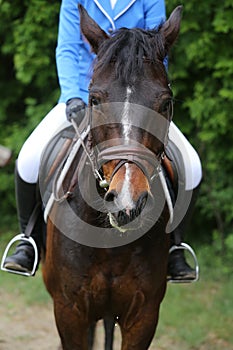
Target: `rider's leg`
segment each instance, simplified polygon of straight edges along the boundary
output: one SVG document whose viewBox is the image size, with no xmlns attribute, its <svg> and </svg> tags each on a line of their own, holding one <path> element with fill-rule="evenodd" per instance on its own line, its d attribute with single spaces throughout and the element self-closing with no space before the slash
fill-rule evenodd
<svg viewBox="0 0 233 350">
<path fill-rule="evenodd" d="M 169 254 L 168 269 L 168 279 L 178 280 L 181 279 L 187 280 L 191 280 L 196 278 L 196 271 L 192 268 L 189 265 L 186 261 L 184 251 L 183 249 L 176 249 Z M 170 237 L 171 246 L 180 246 L 181 242 L 184 242 L 184 238 L 186 230 L 190 222 L 198 194 L 199 190 L 199 186 L 192 191 L 192 197 L 187 211 L 184 217 L 176 228 L 171 232 Z"/>
<path fill-rule="evenodd" d="M 38 180 L 39 169 L 41 158 L 43 151 L 48 143 L 52 138 L 62 127 L 67 121 L 65 111 L 65 103 L 59 103 L 48 113 L 40 123 L 34 130 L 25 142 L 20 151 L 18 158 L 18 170 L 21 177 L 25 182 L 32 183 L 36 183 Z"/>
<path fill-rule="evenodd" d="M 174 222 L 174 227 L 171 231 L 171 246 L 175 245 L 179 246 L 181 242 L 184 242 L 185 231 L 191 218 L 194 207 L 195 204 L 202 175 L 201 163 L 198 154 L 185 137 L 175 125 L 172 122 L 169 132 L 170 151 L 168 146 L 168 154 L 174 162 L 177 167 L 178 179 L 177 195 L 175 207 L 175 219 L 178 219 L 177 224 Z M 168 272 L 168 276 L 174 279 L 195 279 L 195 270 L 191 268 L 185 260 L 184 251 L 183 249 L 179 249 L 172 252 L 169 257 Z"/>
<path fill-rule="evenodd" d="M 50 111 L 25 142 L 19 154 L 16 172 L 16 200 L 20 227 L 22 234 L 24 232 L 32 212 L 37 203 L 36 189 L 36 185 L 38 178 L 39 168 L 41 156 L 44 148 L 49 141 L 62 125 L 66 122 L 65 107 L 65 103 L 60 103 Z M 23 241 L 18 244 L 18 245 L 14 254 L 6 258 L 4 266 L 5 268 L 23 271 L 31 270 L 34 260 L 34 251 L 30 243 Z M 42 219 L 40 219 L 33 230 L 32 236 L 35 240 L 38 247 L 40 247 L 42 233 L 40 227 Z"/>
<path fill-rule="evenodd" d="M 16 166 L 15 179 L 16 199 L 20 232 L 24 233 L 30 217 L 37 203 L 37 185 L 25 182 L 20 176 Z M 4 267 L 8 269 L 26 272 L 31 272 L 34 264 L 34 259 L 35 255 L 33 246 L 28 241 L 22 240 L 17 246 L 14 254 L 6 258 L 4 265 Z M 41 236 L 40 232 L 42 229 L 42 214 L 37 219 L 31 235 L 35 242 L 37 246 L 39 253 L 41 245 Z"/>
</svg>

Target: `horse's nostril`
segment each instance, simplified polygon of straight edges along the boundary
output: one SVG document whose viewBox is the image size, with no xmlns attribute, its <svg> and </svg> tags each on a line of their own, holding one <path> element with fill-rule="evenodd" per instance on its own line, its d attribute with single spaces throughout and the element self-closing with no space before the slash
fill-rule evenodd
<svg viewBox="0 0 233 350">
<path fill-rule="evenodd" d="M 139 211 L 141 212 L 145 206 L 148 198 L 148 192 L 144 192 L 140 197 L 138 201 L 138 206 L 137 206 Z"/>
<path fill-rule="evenodd" d="M 109 202 L 113 202 L 115 198 L 117 198 L 118 195 L 116 191 L 114 190 L 110 190 L 112 191 L 108 191 L 105 195 L 104 200 L 105 198 L 105 201 Z"/>
</svg>

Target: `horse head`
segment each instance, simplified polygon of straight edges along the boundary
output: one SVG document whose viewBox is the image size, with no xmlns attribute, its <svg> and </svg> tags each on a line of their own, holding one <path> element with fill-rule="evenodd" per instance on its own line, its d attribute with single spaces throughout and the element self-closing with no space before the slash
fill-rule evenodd
<svg viewBox="0 0 233 350">
<path fill-rule="evenodd" d="M 172 13 L 168 20 L 154 30 L 131 29 L 123 28 L 115 32 L 112 36 L 108 36 L 88 14 L 83 7 L 79 5 L 81 29 L 96 56 L 92 79 L 89 88 L 89 108 L 91 129 L 92 147 L 98 164 L 108 185 L 105 200 L 109 213 L 110 222 L 112 226 L 122 230 L 126 224 L 133 228 L 135 218 L 139 217 L 146 205 L 151 209 L 154 201 L 151 185 L 153 179 L 158 173 L 168 137 L 169 124 L 172 118 L 172 94 L 164 62 L 178 35 L 180 26 L 182 7 L 177 7 Z"/>
</svg>

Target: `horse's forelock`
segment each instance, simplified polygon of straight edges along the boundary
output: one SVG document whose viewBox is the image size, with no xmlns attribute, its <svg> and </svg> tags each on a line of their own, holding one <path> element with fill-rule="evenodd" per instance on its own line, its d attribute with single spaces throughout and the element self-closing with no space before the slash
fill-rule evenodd
<svg viewBox="0 0 233 350">
<path fill-rule="evenodd" d="M 97 57 L 97 62 L 95 68 L 95 73 L 100 73 L 104 71 L 108 68 L 111 62 L 115 62 L 115 74 L 118 79 L 127 84 L 133 83 L 136 78 L 139 74 L 143 74 L 143 69 L 145 60 L 149 62 L 159 69 L 161 69 L 161 65 L 158 64 L 158 62 L 162 63 L 165 56 L 166 55 L 165 48 L 162 36 L 158 30 L 151 30 L 147 31 L 137 28 L 130 29 L 122 28 L 117 31 L 107 40 L 100 47 Z"/>
</svg>

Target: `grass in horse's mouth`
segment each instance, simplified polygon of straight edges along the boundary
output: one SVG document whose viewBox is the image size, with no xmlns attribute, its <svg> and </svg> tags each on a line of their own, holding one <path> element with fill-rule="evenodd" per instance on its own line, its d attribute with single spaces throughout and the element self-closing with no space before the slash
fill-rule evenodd
<svg viewBox="0 0 233 350">
<path fill-rule="evenodd" d="M 138 222 L 137 225 L 136 227 L 133 223 L 132 227 L 130 224 L 133 222 L 127 224 L 123 226 L 119 226 L 116 219 L 112 213 L 108 213 L 109 221 L 112 227 L 118 230 L 119 232 L 124 233 L 128 231 L 132 231 L 137 229 L 140 228 L 140 224 Z"/>
</svg>

